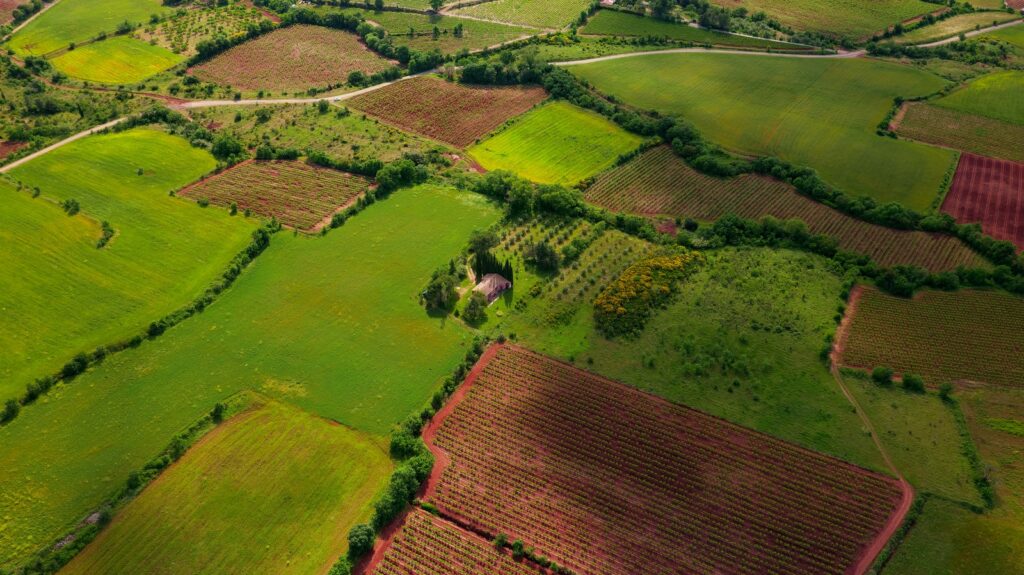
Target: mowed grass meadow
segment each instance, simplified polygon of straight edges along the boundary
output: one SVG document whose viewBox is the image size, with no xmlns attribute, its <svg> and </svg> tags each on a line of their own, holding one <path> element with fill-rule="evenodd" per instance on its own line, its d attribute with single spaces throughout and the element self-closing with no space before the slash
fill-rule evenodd
<svg viewBox="0 0 1024 575">
<path fill-rule="evenodd" d="M 164 5 L 160 0 L 60 0 L 57 4 L 39 16 L 11 38 L 7 45 L 19 55 L 42 55 L 68 47 L 70 43 L 79 43 L 94 38 L 102 32 L 113 33 L 124 20 L 135 24 L 147 22 L 152 14 L 164 15 L 171 12 L 172 8 Z"/>
<path fill-rule="evenodd" d="M 209 411 L 215 403 L 236 392 L 252 389 L 367 433 L 384 437 L 392 425 L 425 403 L 466 352 L 472 336 L 459 323 L 428 317 L 418 300 L 434 269 L 445 264 L 465 246 L 472 230 L 488 228 L 501 214 L 480 196 L 435 186 L 400 190 L 321 238 L 280 232 L 253 265 L 207 311 L 176 326 L 156 340 L 113 356 L 67 385 L 59 386 L 0 431 L 0 566 L 7 567 L 87 515 L 134 471 L 165 447 L 173 435 Z"/>
<path fill-rule="evenodd" d="M 582 109 L 565 102 L 557 101 L 539 107 L 514 120 L 511 125 L 490 138 L 467 149 L 471 157 L 487 170 L 510 170 L 534 182 L 570 185 L 597 174 L 614 165 L 620 155 L 630 152 L 642 144 L 642 138 L 624 130 L 597 113 Z"/>
<path fill-rule="evenodd" d="M 702 28 L 697 28 L 684 24 L 666 21 L 615 10 L 600 10 L 590 18 L 581 33 L 591 35 L 624 36 L 648 36 L 665 37 L 677 40 L 731 47 L 764 49 L 771 48 L 785 50 L 811 49 L 809 47 L 766 39 L 725 33 Z"/>
<path fill-rule="evenodd" d="M 229 216 L 224 210 L 200 208 L 194 203 L 167 195 L 215 168 L 215 159 L 207 152 L 190 146 L 184 139 L 153 129 L 145 128 L 81 139 L 12 170 L 11 175 L 28 187 L 19 192 L 10 187 L 0 188 L 0 239 L 5 247 L 0 253 L 0 268 L 18 271 L 0 278 L 0 394 L 2 401 L 21 393 L 30 380 L 55 372 L 76 354 L 140 333 L 149 323 L 192 301 L 222 272 L 229 261 L 248 244 L 257 222 Z M 116 233 L 103 249 L 95 247 L 102 234 L 100 221 L 108 221 Z M 81 213 L 69 218 L 56 202 L 74 198 L 81 206 Z M 39 186 L 41 197 L 32 199 L 28 190 Z"/>
<path fill-rule="evenodd" d="M 928 95 L 944 87 L 946 81 L 930 73 L 905 66 L 863 59 L 816 59 L 718 54 L 667 54 L 607 61 L 571 67 L 570 71 L 591 82 L 599 90 L 637 107 L 678 115 L 694 123 L 709 140 L 737 152 L 756 155 L 774 155 L 796 164 L 811 167 L 826 181 L 852 195 L 868 195 L 880 202 L 896 201 L 919 211 L 927 211 L 956 155 L 951 151 L 878 136 L 874 131 L 892 107 L 894 98 Z"/>
<path fill-rule="evenodd" d="M 122 573 L 146 573 L 157 575 L 188 573 L 222 574 L 241 573 L 322 573 L 347 547 L 347 530 L 370 514 L 370 503 L 393 467 L 385 450 L 362 434 L 283 404 L 270 402 L 237 415 L 208 434 L 115 516 L 115 520 L 60 573 L 71 575 Z"/>
<path fill-rule="evenodd" d="M 183 57 L 163 48 L 126 36 L 118 36 L 101 41 L 89 44 L 64 53 L 52 59 L 51 64 L 58 70 L 74 78 L 86 81 L 105 84 L 127 84 L 136 83 L 165 70 L 183 61 Z"/>
</svg>

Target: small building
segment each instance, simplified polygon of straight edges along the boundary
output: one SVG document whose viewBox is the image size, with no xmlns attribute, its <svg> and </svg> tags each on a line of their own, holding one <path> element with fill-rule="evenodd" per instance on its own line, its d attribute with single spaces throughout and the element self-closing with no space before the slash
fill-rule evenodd
<svg viewBox="0 0 1024 575">
<path fill-rule="evenodd" d="M 483 293 L 487 298 L 488 303 L 491 303 L 495 300 L 505 291 L 512 287 L 512 283 L 499 274 L 494 273 L 490 273 L 483 276 L 482 280 L 477 284 L 474 290 Z"/>
<path fill-rule="evenodd" d="M 615 5 L 616 0 L 600 0 L 600 5 L 606 7 L 611 7 Z"/>
</svg>

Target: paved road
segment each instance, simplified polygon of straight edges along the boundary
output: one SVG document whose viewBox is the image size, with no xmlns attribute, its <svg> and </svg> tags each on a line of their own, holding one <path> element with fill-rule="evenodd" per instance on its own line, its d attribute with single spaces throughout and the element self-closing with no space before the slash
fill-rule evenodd
<svg viewBox="0 0 1024 575">
<path fill-rule="evenodd" d="M 638 57 L 662 54 L 698 53 L 733 54 L 764 57 L 779 57 L 813 59 L 843 59 L 858 58 L 865 55 L 866 51 L 844 52 L 832 54 L 803 54 L 733 50 L 727 50 L 700 48 L 680 48 L 673 49 L 637 52 L 610 55 L 580 60 L 557 62 L 551 63 L 558 66 L 570 66 L 587 64 L 617 59 Z"/>
<path fill-rule="evenodd" d="M 968 38 L 984 34 L 1006 28 L 1022 24 L 1024 20 L 1017 20 L 989 27 L 978 30 L 968 32 L 964 35 Z M 917 46 L 927 48 L 950 44 L 959 41 L 959 35 L 942 40 L 918 45 Z"/>
<path fill-rule="evenodd" d="M 94 127 L 76 134 L 56 143 L 28 155 L 0 168 L 0 173 L 5 173 L 19 166 L 65 145 L 116 125 L 126 120 L 126 116 Z"/>
</svg>

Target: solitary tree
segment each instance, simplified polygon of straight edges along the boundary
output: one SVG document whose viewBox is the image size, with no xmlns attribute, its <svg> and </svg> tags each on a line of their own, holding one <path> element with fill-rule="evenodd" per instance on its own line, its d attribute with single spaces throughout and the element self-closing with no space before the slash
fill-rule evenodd
<svg viewBox="0 0 1024 575">
<path fill-rule="evenodd" d="M 356 524 L 350 531 L 348 535 L 349 549 L 349 556 L 354 559 L 360 558 L 372 550 L 375 537 L 375 533 L 372 527 L 367 524 Z"/>
<path fill-rule="evenodd" d="M 438 12 L 443 4 L 443 0 L 430 0 L 430 4 L 431 8 L 434 12 Z"/>
<path fill-rule="evenodd" d="M 481 292 L 474 290 L 471 295 L 470 300 L 465 309 L 462 315 L 463 319 L 468 323 L 472 325 L 477 325 L 485 321 L 487 317 L 486 310 L 488 303 L 486 295 Z"/>
</svg>

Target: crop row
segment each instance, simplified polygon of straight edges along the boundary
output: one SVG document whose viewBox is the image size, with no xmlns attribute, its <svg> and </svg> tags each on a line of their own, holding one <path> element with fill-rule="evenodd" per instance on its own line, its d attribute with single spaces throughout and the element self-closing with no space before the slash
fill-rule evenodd
<svg viewBox="0 0 1024 575">
<path fill-rule="evenodd" d="M 351 107 L 362 110 L 397 126 L 458 147 L 465 147 L 499 127 L 506 121 L 527 111 L 547 97 L 546 92 L 540 87 L 490 88 L 468 87 L 434 77 L 419 77 L 394 84 L 358 97 L 348 102 Z"/>
<path fill-rule="evenodd" d="M 235 204 L 239 210 L 249 210 L 258 215 L 277 218 L 282 224 L 299 229 L 310 229 L 333 214 L 338 209 L 368 189 L 369 181 L 362 177 L 330 169 L 313 166 L 302 162 L 280 161 L 257 161 L 243 164 L 200 182 L 182 191 L 182 196 L 225 206 Z"/>
<path fill-rule="evenodd" d="M 487 541 L 465 532 L 446 521 L 437 518 L 421 510 L 414 509 L 407 515 L 400 529 L 393 537 L 388 548 L 377 565 L 369 572 L 375 575 L 447 575 L 455 573 L 462 575 L 492 575 L 498 573 L 505 575 L 537 575 L 537 571 L 526 564 L 514 561 L 507 553 L 498 550 Z"/>
<path fill-rule="evenodd" d="M 452 458 L 431 498 L 444 513 L 491 533 L 503 533 L 535 547 L 539 553 L 582 574 L 609 575 L 640 573 L 845 573 L 885 523 L 901 494 L 896 481 L 659 399 L 518 347 L 504 346 L 485 367 L 463 401 L 440 427 L 435 443 Z"/>
<path fill-rule="evenodd" d="M 514 24 L 547 28 L 562 28 L 573 22 L 589 5 L 588 0 L 564 0 L 557 2 L 553 2 L 546 0 L 496 0 L 456 10 L 454 14 L 459 14 Z"/>
<path fill-rule="evenodd" d="M 998 239 L 1012 241 L 1020 249 L 1024 249 L 1024 164 L 1017 163 L 968 154 L 962 154 L 950 191 L 943 204 L 942 211 L 951 215 L 962 223 L 981 223 L 985 233 Z"/>
<path fill-rule="evenodd" d="M 900 231 L 858 220 L 801 195 L 785 183 L 759 176 L 745 175 L 729 179 L 716 178 L 699 173 L 688 166 L 667 147 L 658 147 L 644 154 L 632 162 L 601 177 L 587 192 L 587 200 L 610 210 L 648 215 L 667 215 L 704 220 L 715 220 L 730 213 L 755 220 L 768 215 L 784 220 L 798 219 L 806 223 L 811 232 L 835 237 L 841 249 L 867 255 L 882 266 L 915 265 L 935 272 L 952 270 L 959 266 L 980 267 L 986 265 L 982 258 L 955 238 L 923 232 Z"/>
<path fill-rule="evenodd" d="M 1021 144 L 1024 139 L 1024 126 L 1012 124 L 968 113 L 926 104 L 909 104 L 906 113 L 899 126 L 898 133 L 903 136 L 920 141 L 988 156 L 1024 163 L 1024 148 Z"/>
<path fill-rule="evenodd" d="M 857 305 L 842 358 L 843 364 L 859 367 L 888 366 L 900 372 L 912 372 L 923 376 L 926 382 L 933 385 L 961 380 L 1019 387 L 1024 383 L 1024 299 L 1001 292 L 969 290 L 954 292 L 925 291 L 911 300 L 889 296 L 873 288 L 866 288 Z"/>
</svg>

